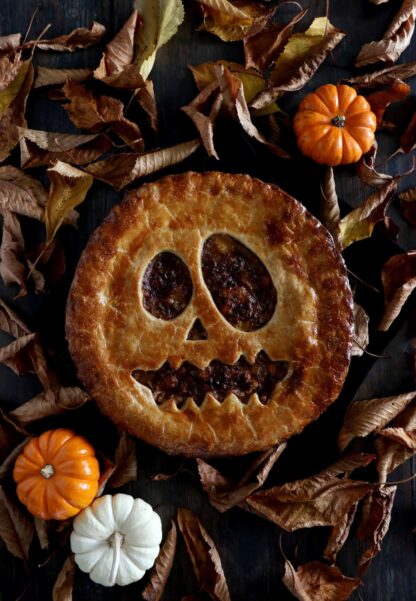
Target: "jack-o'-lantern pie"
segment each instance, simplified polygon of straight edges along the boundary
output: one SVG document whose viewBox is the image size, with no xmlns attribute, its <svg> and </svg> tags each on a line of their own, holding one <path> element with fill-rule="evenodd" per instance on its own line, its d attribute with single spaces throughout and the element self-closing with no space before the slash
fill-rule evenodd
<svg viewBox="0 0 416 601">
<path fill-rule="evenodd" d="M 277 187 L 248 176 L 213 172 L 170 176 L 127 193 L 124 202 L 114 208 L 92 236 L 76 270 L 68 302 L 66 326 L 69 348 L 82 381 L 103 412 L 131 433 L 168 452 L 196 456 L 238 455 L 264 449 L 301 431 L 338 396 L 349 366 L 352 331 L 352 298 L 344 264 L 327 230 L 297 201 Z"/>
</svg>

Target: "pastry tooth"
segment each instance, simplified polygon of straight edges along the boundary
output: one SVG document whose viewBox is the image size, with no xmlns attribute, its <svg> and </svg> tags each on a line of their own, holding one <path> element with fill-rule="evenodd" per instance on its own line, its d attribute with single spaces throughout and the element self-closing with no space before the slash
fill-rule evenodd
<svg viewBox="0 0 416 601">
<path fill-rule="evenodd" d="M 217 408 L 221 406 L 221 404 L 211 392 L 208 392 L 205 396 L 203 401 L 201 405 L 201 411 L 208 411 L 214 409 L 219 409 Z"/>
<path fill-rule="evenodd" d="M 254 394 L 251 394 L 247 403 L 247 408 L 251 409 L 254 408 L 263 408 L 267 406 L 268 405 L 261 402 L 257 393 L 252 393 Z"/>
<path fill-rule="evenodd" d="M 188 397 L 181 408 L 177 410 L 182 411 L 193 412 L 193 413 L 197 412 L 198 413 L 200 412 L 200 408 L 191 397 Z"/>
<path fill-rule="evenodd" d="M 175 400 L 171 398 L 167 400 L 161 404 L 159 406 L 160 409 L 166 412 L 176 413 L 180 411 Z"/>
<path fill-rule="evenodd" d="M 241 408 L 243 404 L 242 404 L 240 400 L 236 395 L 235 393 L 229 393 L 225 399 L 222 404 L 222 407 L 224 411 L 228 411 L 232 409 L 235 409 L 237 405 Z"/>
</svg>

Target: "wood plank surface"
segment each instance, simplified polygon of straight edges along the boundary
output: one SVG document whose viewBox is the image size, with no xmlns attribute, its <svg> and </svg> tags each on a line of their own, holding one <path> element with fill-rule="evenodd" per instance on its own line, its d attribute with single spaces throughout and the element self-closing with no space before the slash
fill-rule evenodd
<svg viewBox="0 0 416 601">
<path fill-rule="evenodd" d="M 292 598 L 281 582 L 283 561 L 279 548 L 280 536 L 286 553 L 294 562 L 320 557 L 328 532 L 326 528 L 284 536 L 278 528 L 237 508 L 221 515 L 210 505 L 195 476 L 186 470 L 170 480 L 156 482 L 149 479 L 153 473 L 174 471 L 180 462 L 138 441 L 139 478 L 137 482 L 125 487 L 125 492 L 142 497 L 156 507 L 162 518 L 165 532 L 178 506 L 189 507 L 197 513 L 217 544 L 233 601 L 284 601 Z M 152 143 L 163 146 L 190 139 L 196 135 L 192 125 L 179 108 L 195 97 L 195 88 L 187 66 L 209 60 L 224 59 L 243 62 L 242 43 L 226 44 L 209 34 L 195 31 L 198 19 L 191 2 L 186 2 L 187 18 L 175 38 L 160 50 L 151 78 L 154 82 L 161 121 L 160 136 Z M 356 601 L 413 601 L 416 597 L 416 551 L 415 547 L 416 505 L 414 481 L 399 487 L 390 531 L 359 592 L 351 598 Z M 0 35 L 25 31 L 34 11 L 38 7 L 33 33 L 38 34 L 48 22 L 52 24 L 47 36 L 57 35 L 96 20 L 107 26 L 107 39 L 111 39 L 131 13 L 133 3 L 128 0 L 2 0 L 0 7 Z M 245 172 L 279 184 L 316 212 L 319 201 L 319 166 L 312 166 L 305 175 L 296 166 L 277 159 L 263 161 L 264 152 L 231 126 L 226 126 L 220 162 L 210 159 L 201 151 L 169 172 L 214 169 Z M 304 90 L 287 98 L 282 106 L 291 113 L 304 93 L 326 82 L 335 82 L 351 73 L 352 62 L 363 42 L 380 38 L 400 4 L 398 0 L 377 7 L 366 0 L 331 0 L 331 21 L 349 34 L 334 52 L 333 61 L 327 61 Z M 48 330 L 51 340 L 63 338 L 63 312 L 66 293 L 80 253 L 90 235 L 113 205 L 121 200 L 122 194 L 95 183 L 88 200 L 80 209 L 79 230 L 62 230 L 68 261 L 68 277 L 50 296 L 19 299 L 14 305 L 36 326 Z M 343 407 L 330 411 L 295 440 L 291 466 L 277 464 L 268 481 L 268 486 L 288 478 L 305 476 L 332 459 L 335 451 L 336 426 L 342 419 Z M 408 345 L 407 324 L 404 323 L 355 394 L 356 400 L 411 390 L 413 383 L 407 353 Z M 62 107 L 50 102 L 45 91 L 39 91 L 30 102 L 28 115 L 29 127 L 53 131 L 75 131 Z M 77 571 L 74 601 L 132 601 L 140 598 L 141 582 L 122 588 L 107 589 L 94 585 L 86 575 Z M 0 366 L 0 403 L 7 410 L 30 397 L 38 390 L 34 377 L 17 378 L 5 366 Z M 180 540 L 173 571 L 163 599 L 173 601 L 198 590 L 183 544 Z M 10 557 L 1 543 L 0 601 L 12 601 L 18 597 L 27 579 L 21 562 Z M 33 574 L 27 599 L 38 601 L 50 599 L 53 582 L 65 556 L 62 551 Z M 98 48 L 68 54 L 38 52 L 37 64 L 59 67 L 96 66 L 100 55 Z M 351 167 L 337 169 L 337 183 L 340 199 L 356 207 L 371 191 L 359 182 Z M 361 546 L 350 541 L 340 554 L 339 565 L 347 575 L 356 575 Z M 406 226 L 393 207 L 394 216 L 401 224 L 400 244 L 406 248 L 415 248 L 415 231 Z M 405 171 L 410 165 L 410 157 L 400 156 L 389 165 L 394 173 Z M 307 22 L 324 13 L 325 1 L 312 0 Z M 394 141 L 382 134 L 381 157 L 394 150 Z M 394 473 L 397 479 L 406 478 L 414 472 L 413 461 Z M 415 41 L 401 58 L 401 62 L 416 60 L 416 46 Z M 34 239 L 41 239 L 43 230 L 32 223 L 26 225 Z M 0 297 L 12 300 L 15 289 L 0 287 Z M 287 6 L 279 8 L 279 17 L 286 18 L 295 8 Z M 416 184 L 415 177 L 411 176 L 401 185 L 406 188 Z"/>
</svg>

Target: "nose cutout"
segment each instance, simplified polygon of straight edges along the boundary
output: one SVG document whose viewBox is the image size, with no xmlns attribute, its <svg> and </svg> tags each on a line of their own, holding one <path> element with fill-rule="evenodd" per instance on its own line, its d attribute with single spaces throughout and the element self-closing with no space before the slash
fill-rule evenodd
<svg viewBox="0 0 416 601">
<path fill-rule="evenodd" d="M 199 318 L 197 318 L 194 322 L 188 334 L 187 339 L 187 340 L 191 340 L 195 341 L 200 340 L 207 340 L 208 336 L 207 332 Z"/>
</svg>

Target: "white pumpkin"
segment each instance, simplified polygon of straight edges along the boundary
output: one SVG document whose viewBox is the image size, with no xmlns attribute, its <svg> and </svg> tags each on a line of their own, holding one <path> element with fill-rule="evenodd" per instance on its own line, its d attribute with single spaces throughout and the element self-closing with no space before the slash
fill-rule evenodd
<svg viewBox="0 0 416 601">
<path fill-rule="evenodd" d="M 71 548 L 75 556 L 75 562 L 82 571 L 87 573 L 94 582 L 105 586 L 126 585 L 141 579 L 147 570 L 152 567 L 159 552 L 159 547 L 162 537 L 161 517 L 144 501 L 125 494 L 104 495 L 97 499 L 74 519 L 73 530 L 71 534 Z"/>
</svg>

